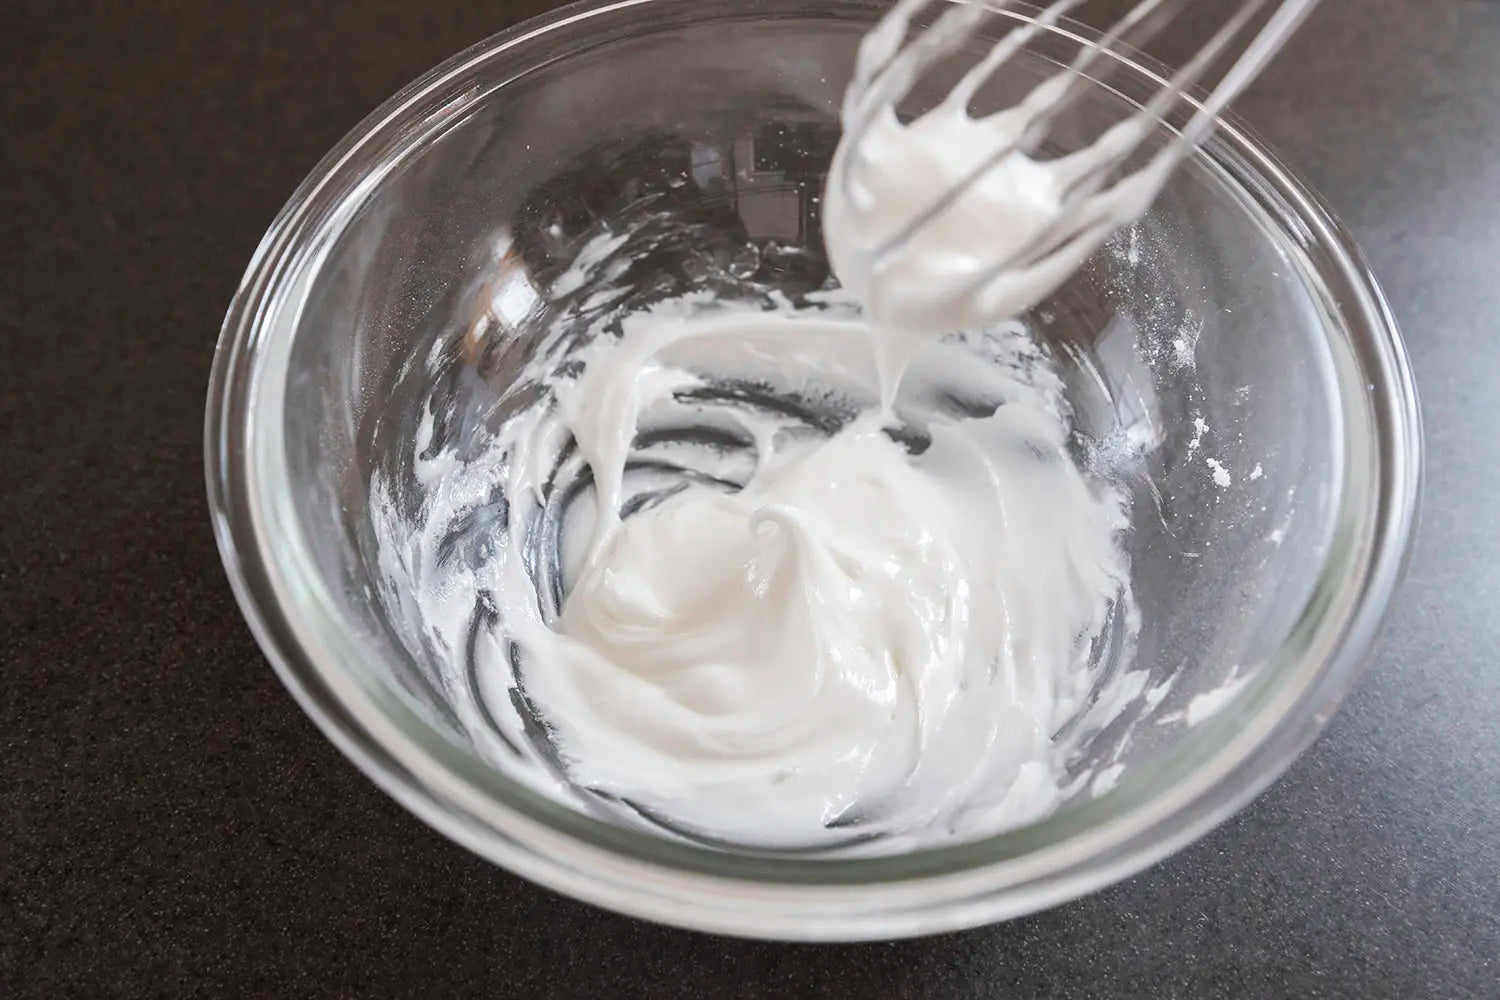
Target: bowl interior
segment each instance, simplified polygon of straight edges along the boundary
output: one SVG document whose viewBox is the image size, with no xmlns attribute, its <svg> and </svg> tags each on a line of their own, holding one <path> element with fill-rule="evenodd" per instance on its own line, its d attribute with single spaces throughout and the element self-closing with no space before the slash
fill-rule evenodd
<svg viewBox="0 0 1500 1000">
<path fill-rule="evenodd" d="M 678 220 L 684 238 L 652 258 L 652 278 L 683 292 L 716 281 L 771 285 L 798 296 L 829 281 L 818 224 L 824 173 L 838 137 L 837 109 L 857 44 L 879 5 L 723 5 L 657 4 L 647 19 L 627 8 L 591 15 L 586 31 L 555 30 L 463 64 L 413 112 L 381 126 L 378 160 L 316 226 L 320 235 L 275 307 L 284 330 L 285 362 L 265 398 L 278 408 L 277 468 L 261 471 L 261 488 L 289 500 L 280 530 L 296 537 L 297 574 L 331 609 L 349 659 L 332 667 L 363 685 L 398 694 L 452 747 L 507 780 L 556 797 L 546 784 L 489 747 L 471 711 L 460 638 L 433 635 L 403 598 L 401 569 L 382 562 L 370 492 L 376 479 L 395 484 L 402 516 L 420 518 L 424 496 L 413 468 L 419 434 L 428 448 L 459 448 L 487 433 L 560 293 L 558 283 L 590 238 L 648 206 Z M 1353 349 L 1286 217 L 1224 167 L 1237 154 L 1220 144 L 1182 169 L 1144 220 L 1119 235 L 1051 299 L 1024 318 L 1060 369 L 1074 416 L 1076 455 L 1091 477 L 1118 487 L 1130 498 L 1129 555 L 1141 626 L 1132 649 L 1111 652 L 1109 703 L 1073 763 L 1080 780 L 1063 812 L 1088 808 L 1088 823 L 1140 804 L 1199 759 L 1230 739 L 1287 685 L 1307 682 L 1293 639 L 1328 585 L 1349 489 L 1349 441 L 1371 429 L 1349 426 L 1350 386 L 1360 378 Z M 1064 145 L 1101 128 L 1157 83 L 1130 67 L 1083 99 L 1057 138 Z M 1056 69 L 1049 48 L 1061 35 L 1012 63 L 994 93 L 1012 93 Z"/>
</svg>

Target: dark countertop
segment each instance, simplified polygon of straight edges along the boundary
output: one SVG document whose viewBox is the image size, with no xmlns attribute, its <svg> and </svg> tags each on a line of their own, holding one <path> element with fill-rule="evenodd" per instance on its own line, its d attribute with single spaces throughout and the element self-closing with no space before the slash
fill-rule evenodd
<svg viewBox="0 0 1500 1000">
<path fill-rule="evenodd" d="M 120 996 L 798 996 L 1496 997 L 1500 991 L 1500 601 L 1493 561 L 1500 548 L 1500 446 L 1492 418 L 1500 393 L 1500 4 L 1483 0 L 1340 0 L 1328 3 L 1239 109 L 1336 207 L 1364 245 L 1407 334 L 1426 408 L 1429 480 L 1421 545 L 1367 680 L 1317 744 L 1257 802 L 1211 835 L 1138 877 L 1082 901 L 1005 925 L 915 942 L 830 948 L 750 943 L 669 930 L 598 911 L 523 882 L 456 847 L 400 809 L 332 748 L 279 685 L 238 615 L 209 532 L 201 471 L 201 413 L 214 336 L 233 289 L 271 216 L 324 151 L 395 89 L 459 48 L 551 3 L 546 0 L 349 0 L 155 0 L 133 5 L 77 0 L 10 0 L 0 47 L 0 573 L 0 995 L 18 998 Z"/>
</svg>

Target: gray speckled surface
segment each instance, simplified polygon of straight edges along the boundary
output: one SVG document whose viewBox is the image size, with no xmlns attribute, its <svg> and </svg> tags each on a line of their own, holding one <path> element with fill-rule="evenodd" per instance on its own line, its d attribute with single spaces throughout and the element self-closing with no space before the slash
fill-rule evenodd
<svg viewBox="0 0 1500 1000">
<path fill-rule="evenodd" d="M 1500 4 L 1484 0 L 1330 0 L 1238 110 L 1331 200 L 1363 244 L 1404 327 L 1424 396 L 1430 467 L 1421 545 L 1366 683 L 1306 756 L 1253 806 L 1198 843 L 1132 880 L 1072 905 L 1002 926 L 915 942 L 842 947 L 762 945 L 668 930 L 603 913 L 526 884 L 455 847 L 399 809 L 331 748 L 278 685 L 237 614 L 211 541 L 200 479 L 201 406 L 214 337 L 226 303 L 265 225 L 319 155 L 396 88 L 452 52 L 549 3 L 371 0 L 317 6 L 281 0 L 106 2 L 11 0 L 0 40 L 0 394 L 0 682 L 0 996 L 795 996 L 1495 997 L 1500 994 L 1500 619 L 1492 561 L 1500 545 L 1500 453 L 1492 419 L 1500 400 Z"/>
</svg>

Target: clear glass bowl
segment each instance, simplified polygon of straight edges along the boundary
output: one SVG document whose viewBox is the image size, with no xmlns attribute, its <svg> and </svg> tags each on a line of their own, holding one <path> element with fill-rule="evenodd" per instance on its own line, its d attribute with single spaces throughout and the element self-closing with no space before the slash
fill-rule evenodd
<svg viewBox="0 0 1500 1000">
<path fill-rule="evenodd" d="M 581 240 L 649 199 L 675 213 L 692 238 L 654 258 L 647 277 L 686 289 L 711 281 L 767 283 L 796 295 L 826 281 L 816 202 L 837 135 L 836 110 L 858 40 L 885 5 L 861 0 L 631 0 L 570 8 L 502 33 L 439 67 L 394 97 L 335 148 L 291 198 L 260 246 L 227 316 L 210 383 L 206 435 L 208 488 L 219 546 L 240 603 L 262 647 L 290 690 L 336 744 L 397 800 L 454 840 L 518 873 L 585 900 L 662 922 L 735 934 L 808 940 L 894 937 L 956 928 L 1031 912 L 1125 877 L 1201 835 L 1267 785 L 1319 731 L 1352 685 L 1400 574 L 1419 500 L 1420 426 L 1414 387 L 1392 316 L 1349 239 L 1315 197 L 1233 122 L 1179 174 L 1151 212 L 1027 319 L 1060 366 L 1074 411 L 1080 461 L 1131 495 L 1133 524 L 1128 543 L 1142 625 L 1132 664 L 1144 681 L 1119 720 L 1089 742 L 1086 764 L 1124 764 L 1117 782 L 1092 781 L 1046 821 L 974 842 L 869 857 L 803 856 L 707 846 L 610 822 L 535 787 L 476 749 L 437 670 L 437 659 L 396 606 L 372 551 L 371 476 L 410 467 L 424 399 L 441 387 L 458 413 L 503 389 Z M 1161 84 L 1157 69 L 1132 61 L 1083 102 L 1075 120 L 1081 135 Z M 1050 70 L 1049 52 L 1086 30 L 1069 25 L 1050 34 L 997 85 L 1020 85 Z M 497 245 L 509 246 L 515 294 L 496 296 Z M 476 340 L 476 304 L 507 303 Z"/>
</svg>

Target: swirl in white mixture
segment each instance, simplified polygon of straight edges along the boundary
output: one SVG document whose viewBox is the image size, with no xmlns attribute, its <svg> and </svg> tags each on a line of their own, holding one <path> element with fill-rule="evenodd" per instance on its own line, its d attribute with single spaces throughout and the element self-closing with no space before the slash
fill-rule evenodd
<svg viewBox="0 0 1500 1000">
<path fill-rule="evenodd" d="M 551 377 L 557 405 L 538 404 L 508 420 L 481 466 L 505 477 L 510 538 L 524 538 L 545 493 L 545 468 L 518 457 L 545 453 L 570 436 L 590 469 L 597 501 L 571 513 L 565 533 L 565 601 L 555 618 L 541 611 L 517 547 L 500 545 L 463 580 L 464 569 L 431 557 L 446 527 L 471 510 L 475 490 L 455 492 L 456 506 L 428 508 L 429 534 L 415 554 L 448 602 L 422 611 L 425 620 L 441 621 L 454 595 L 481 590 L 497 596 L 502 634 L 518 646 L 519 678 L 501 641 L 479 644 L 481 679 L 503 727 L 523 743 L 524 722 L 510 710 L 514 684 L 544 721 L 571 783 L 695 835 L 770 846 L 817 846 L 874 834 L 940 837 L 1012 826 L 1049 812 L 1059 800 L 1062 763 L 1052 735 L 1084 707 L 1092 684 L 1091 644 L 1104 629 L 1127 578 L 1116 538 L 1124 523 L 1116 499 L 1094 495 L 1069 457 L 1055 379 L 1044 365 L 973 370 L 982 364 L 964 344 L 934 345 L 911 381 L 941 386 L 988 379 L 999 406 L 977 420 L 930 415 L 920 455 L 886 434 L 880 410 L 867 410 L 827 438 L 765 413 L 691 403 L 693 388 L 742 372 L 756 358 L 800 358 L 802 383 L 850 384 L 849 352 L 870 334 L 859 321 L 735 311 L 632 318 L 619 338 L 602 337 L 581 352 L 583 373 Z M 703 420 L 736 427 L 755 454 L 698 460 L 705 469 L 723 462 L 725 475 L 675 485 L 623 520 L 618 513 L 640 489 L 628 486 L 649 428 Z M 442 470 L 450 485 L 464 479 L 471 464 Z"/>
</svg>

